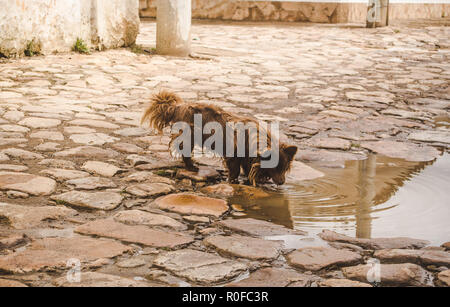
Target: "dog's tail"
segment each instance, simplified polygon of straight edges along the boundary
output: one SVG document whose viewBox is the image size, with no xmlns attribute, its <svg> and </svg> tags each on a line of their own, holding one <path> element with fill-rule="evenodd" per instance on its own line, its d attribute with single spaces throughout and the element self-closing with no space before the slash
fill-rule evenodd
<svg viewBox="0 0 450 307">
<path fill-rule="evenodd" d="M 179 96 L 174 93 L 167 91 L 163 90 L 157 94 L 154 94 L 151 98 L 150 104 L 146 110 L 141 120 L 141 124 L 148 122 L 150 128 L 154 128 L 160 132 L 166 127 L 170 125 L 173 121 L 176 113 L 177 106 L 183 102 Z"/>
</svg>

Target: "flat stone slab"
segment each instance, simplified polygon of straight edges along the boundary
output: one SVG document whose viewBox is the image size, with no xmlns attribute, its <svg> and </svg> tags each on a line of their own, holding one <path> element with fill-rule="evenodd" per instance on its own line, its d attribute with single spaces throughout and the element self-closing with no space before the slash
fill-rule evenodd
<svg viewBox="0 0 450 307">
<path fill-rule="evenodd" d="M 119 193 L 111 192 L 89 192 L 75 191 L 71 191 L 62 194 L 51 196 L 51 199 L 71 206 L 84 209 L 88 209 L 105 210 L 105 211 L 112 210 L 116 208 L 122 203 L 123 197 Z"/>
<path fill-rule="evenodd" d="M 100 177 L 84 177 L 86 178 L 82 178 L 70 180 L 66 181 L 66 184 L 73 185 L 74 185 L 76 189 L 92 190 L 99 189 L 112 188 L 116 188 L 117 186 L 111 179 Z"/>
<path fill-rule="evenodd" d="M 117 125 L 109 122 L 99 120 L 83 119 L 77 119 L 75 120 L 69 121 L 68 124 L 76 126 L 85 126 L 97 128 L 114 129 L 118 129 L 121 127 Z"/>
<path fill-rule="evenodd" d="M 193 194 L 185 193 L 180 193 L 176 194 L 172 194 L 158 198 L 154 202 L 156 206 L 160 209 L 167 210 L 182 214 L 191 215 L 202 215 L 219 217 L 229 210 L 229 208 L 226 201 L 219 199 L 206 197 Z"/>
<path fill-rule="evenodd" d="M 160 226 L 172 228 L 178 230 L 183 230 L 187 229 L 187 226 L 172 218 L 164 215 L 151 213 L 139 210 L 128 210 L 119 212 L 114 216 L 114 220 L 128 225 L 143 225 L 152 227 L 153 226 Z"/>
<path fill-rule="evenodd" d="M 247 266 L 242 263 L 204 252 L 190 249 L 184 249 L 182 250 L 168 252 L 157 256 L 153 263 L 154 265 L 165 269 L 178 276 L 186 278 L 196 283 L 207 284 L 223 282 L 235 277 L 247 270 Z"/>
<path fill-rule="evenodd" d="M 62 133 L 57 131 L 46 131 L 42 130 L 30 134 L 30 138 L 34 138 L 47 140 L 58 141 L 63 141 L 64 139 L 64 137 Z"/>
<path fill-rule="evenodd" d="M 358 253 L 346 250 L 340 250 L 332 248 L 322 247 L 305 247 L 297 250 L 289 254 L 287 257 L 288 262 L 293 266 L 306 270 L 317 271 L 328 267 L 350 265 L 358 263 L 362 260 L 362 256 Z"/>
<path fill-rule="evenodd" d="M 52 270 L 56 268 L 67 268 L 67 261 L 72 258 L 78 259 L 82 262 L 87 262 L 96 260 L 100 258 L 110 258 L 115 257 L 131 250 L 131 248 L 120 243 L 110 240 L 89 238 L 87 237 L 73 237 L 71 238 L 45 238 L 34 241 L 24 250 L 15 252 L 5 256 L 0 256 L 0 270 L 8 272 L 20 274 L 43 270 Z"/>
<path fill-rule="evenodd" d="M 250 274 L 248 278 L 235 282 L 230 283 L 225 285 L 227 287 L 282 287 L 295 286 L 306 287 L 310 285 L 313 280 L 317 279 L 317 277 L 313 275 L 303 274 L 298 272 L 294 270 L 282 268 L 271 267 L 258 270 Z"/>
<path fill-rule="evenodd" d="M 171 185 L 175 184 L 175 181 L 166 177 L 160 176 L 153 173 L 149 171 L 138 171 L 124 178 L 125 182 L 135 182 L 156 183 L 165 183 Z"/>
<path fill-rule="evenodd" d="M 52 179 L 45 177 L 38 176 L 26 173 L 14 172 L 0 172 L 0 190 L 13 190 L 22 192 L 37 196 L 44 195 L 48 195 L 54 192 L 56 188 L 56 181 Z"/>
<path fill-rule="evenodd" d="M 118 138 L 110 136 L 106 134 L 102 133 L 88 133 L 86 134 L 72 134 L 69 138 L 75 143 L 89 145 L 103 145 L 107 143 L 113 143 L 119 140 Z"/>
<path fill-rule="evenodd" d="M 116 151 L 109 149 L 103 149 L 98 147 L 90 146 L 81 146 L 58 152 L 53 155 L 56 157 L 64 157 L 68 158 L 72 157 L 83 158 L 89 158 L 108 159 L 113 158 L 119 155 Z"/>
<path fill-rule="evenodd" d="M 181 233 L 156 230 L 150 229 L 145 226 L 132 226 L 117 222 L 112 219 L 101 219 L 80 226 L 75 229 L 75 232 L 88 235 L 93 235 L 117 239 L 124 242 L 130 243 L 141 244 L 146 246 L 166 248 L 174 248 L 189 244 L 195 240 L 191 237 Z"/>
<path fill-rule="evenodd" d="M 112 177 L 120 171 L 121 171 L 121 169 L 111 164 L 106 163 L 98 161 L 88 161 L 83 164 L 82 169 L 83 169 L 89 172 L 98 174 L 98 175 L 106 177 Z"/>
<path fill-rule="evenodd" d="M 19 172 L 23 172 L 28 170 L 28 167 L 26 166 L 21 165 L 5 164 L 0 164 L 0 170 L 3 171 L 10 171 Z"/>
<path fill-rule="evenodd" d="M 69 282 L 65 276 L 57 279 L 52 282 L 54 286 L 61 287 L 147 287 L 153 285 L 143 281 L 137 281 L 132 279 L 119 276 L 115 275 L 107 274 L 96 272 L 81 272 L 80 278 L 80 282 Z"/>
<path fill-rule="evenodd" d="M 450 287 L 450 270 L 447 270 L 440 272 L 437 277 L 438 277 L 438 280 L 445 286 Z"/>
<path fill-rule="evenodd" d="M 306 180 L 311 180 L 319 178 L 325 176 L 325 174 L 301 162 L 297 161 L 293 161 L 292 164 L 291 168 L 286 177 L 286 183 L 289 184 L 300 182 Z"/>
<path fill-rule="evenodd" d="M 179 169 L 177 172 L 177 177 L 180 178 L 186 178 L 199 182 L 203 182 L 216 179 L 216 178 L 220 176 L 220 174 L 213 168 L 205 166 L 199 166 L 197 171 L 196 172 L 187 170 L 185 169 Z"/>
<path fill-rule="evenodd" d="M 139 184 L 131 185 L 126 188 L 126 192 L 139 197 L 153 197 L 167 194 L 175 190 L 175 188 L 171 185 L 164 183 L 141 183 Z"/>
<path fill-rule="evenodd" d="M 318 283 L 319 287 L 340 287 L 338 288 L 345 287 L 372 287 L 372 285 L 370 284 L 352 280 L 346 279 L 326 279 L 328 280 L 323 280 Z"/>
<path fill-rule="evenodd" d="M 361 147 L 365 148 L 377 153 L 393 158 L 399 158 L 404 159 L 408 161 L 418 162 L 425 161 L 431 161 L 435 159 L 439 156 L 439 151 L 433 147 L 425 145 L 419 145 L 411 143 L 381 140 L 382 141 L 366 142 L 361 142 Z"/>
<path fill-rule="evenodd" d="M 386 238 L 377 238 L 369 239 L 359 238 L 355 238 L 340 234 L 333 231 L 323 230 L 319 235 L 321 239 L 331 242 L 336 242 L 347 243 L 357 245 L 367 249 L 377 250 L 384 249 L 419 249 L 424 247 L 430 243 L 429 241 L 423 240 L 404 237 Z"/>
<path fill-rule="evenodd" d="M 363 160 L 367 158 L 365 155 L 361 154 L 352 153 L 352 152 L 333 151 L 322 149 L 318 150 L 300 150 L 297 155 L 297 159 L 298 158 L 304 161 L 313 161 L 332 162 L 336 162 L 358 160 Z"/>
<path fill-rule="evenodd" d="M 257 237 L 273 236 L 280 235 L 306 235 L 306 233 L 302 231 L 289 229 L 281 225 L 276 224 L 261 220 L 250 218 L 245 218 L 243 219 L 230 219 L 219 221 L 217 224 L 221 227 L 237 232 Z"/>
<path fill-rule="evenodd" d="M 407 263 L 401 264 L 380 264 L 380 281 L 381 285 L 406 286 L 422 286 L 430 283 L 430 275 L 423 268 L 415 264 Z M 369 270 L 373 271 L 371 264 L 363 264 L 355 266 L 342 268 L 342 271 L 345 277 L 363 282 L 368 282 L 368 276 Z"/>
<path fill-rule="evenodd" d="M 307 142 L 310 146 L 318 148 L 329 149 L 333 149 L 346 150 L 350 149 L 351 145 L 351 142 L 347 140 L 339 138 L 335 138 L 331 137 L 327 138 L 321 137 L 317 137 L 311 139 Z"/>
<path fill-rule="evenodd" d="M 229 255 L 237 257 L 247 258 L 253 260 L 274 260 L 279 256 L 280 252 L 283 247 L 283 243 L 279 241 L 270 241 L 262 239 L 242 236 L 235 235 L 231 236 L 225 236 L 220 235 L 216 236 L 210 236 L 203 241 L 205 245 L 217 249 L 220 254 Z"/>
<path fill-rule="evenodd" d="M 393 263 L 406 263 L 404 262 L 423 264 L 423 265 L 450 266 L 450 253 L 445 251 L 431 250 L 418 250 L 396 249 L 388 249 L 386 250 L 379 250 L 374 252 L 374 257 L 378 259 L 382 262 Z"/>
<path fill-rule="evenodd" d="M 448 131 L 421 131 L 417 132 L 414 132 L 410 134 L 409 133 L 408 139 L 416 141 L 427 142 L 435 142 L 439 143 L 450 144 L 450 132 Z"/>
<path fill-rule="evenodd" d="M 36 129 L 41 128 L 50 128 L 55 127 L 61 124 L 61 121 L 57 119 L 44 118 L 32 117 L 27 117 L 17 123 L 20 125 L 26 126 L 30 128 Z"/>
<path fill-rule="evenodd" d="M 62 181 L 75 179 L 87 177 L 89 176 L 89 173 L 81 171 L 73 170 L 62 169 L 52 168 L 53 169 L 49 169 L 43 170 L 39 173 L 47 175 L 59 181 Z"/>
<path fill-rule="evenodd" d="M 38 225 L 44 220 L 55 220 L 69 216 L 75 215 L 77 213 L 75 210 L 60 206 L 44 206 L 34 207 L 19 205 L 4 203 L 0 203 L 0 220 L 4 223 L 8 224 L 12 227 L 16 229 L 25 229 L 33 227 Z"/>
<path fill-rule="evenodd" d="M 268 197 L 271 195 L 260 188 L 244 185 L 223 183 L 219 183 L 219 184 L 208 186 L 201 189 L 201 192 L 212 195 L 224 197 L 231 197 L 237 195 L 250 198 L 263 198 Z"/>
<path fill-rule="evenodd" d="M 26 150 L 15 148 L 9 148 L 2 150 L 1 153 L 6 154 L 8 157 L 18 159 L 26 160 L 30 160 L 43 159 L 44 157 L 43 155 L 31 152 Z"/>
<path fill-rule="evenodd" d="M 1 279 L 0 277 L 0 288 L 4 288 L 19 287 L 28 287 L 28 286 L 20 282 L 13 280 L 5 279 Z"/>
</svg>

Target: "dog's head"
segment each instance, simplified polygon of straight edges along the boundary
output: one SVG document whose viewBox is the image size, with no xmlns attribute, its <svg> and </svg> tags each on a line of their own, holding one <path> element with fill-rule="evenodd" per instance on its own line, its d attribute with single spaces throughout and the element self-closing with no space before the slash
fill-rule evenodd
<svg viewBox="0 0 450 307">
<path fill-rule="evenodd" d="M 275 184 L 280 185 L 284 184 L 286 180 L 286 175 L 290 168 L 298 149 L 297 146 L 285 144 L 281 143 L 278 150 L 278 157 L 279 157 L 277 166 L 272 168 L 262 168 L 261 163 L 257 163 L 250 173 L 249 178 L 251 182 L 256 183 L 262 183 L 267 181 L 271 179 Z M 273 149 L 267 151 L 261 158 L 261 160 L 271 160 L 273 153 Z"/>
</svg>

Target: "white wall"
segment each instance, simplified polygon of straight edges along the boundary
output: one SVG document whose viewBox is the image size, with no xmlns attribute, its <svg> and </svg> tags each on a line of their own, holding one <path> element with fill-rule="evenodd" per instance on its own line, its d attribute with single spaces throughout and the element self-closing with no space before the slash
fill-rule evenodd
<svg viewBox="0 0 450 307">
<path fill-rule="evenodd" d="M 70 51 L 78 37 L 83 39 L 87 44 L 97 48 L 112 48 L 130 44 L 134 42 L 138 32 L 139 24 L 138 8 L 139 0 L 0 0 L 0 53 L 9 56 L 22 54 L 28 43 L 33 39 L 41 48 L 41 53 L 46 54 L 56 51 Z"/>
</svg>

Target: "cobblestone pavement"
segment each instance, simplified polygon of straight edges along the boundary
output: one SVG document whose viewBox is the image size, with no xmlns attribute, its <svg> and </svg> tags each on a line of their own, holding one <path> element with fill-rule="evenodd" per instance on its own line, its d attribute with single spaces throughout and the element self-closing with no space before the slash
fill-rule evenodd
<svg viewBox="0 0 450 307">
<path fill-rule="evenodd" d="M 184 59 L 133 53 L 128 48 L 82 55 L 76 53 L 4 60 L 0 64 L 0 257 L 0 285 L 13 286 L 78 286 L 76 270 L 81 268 L 81 285 L 151 286 L 156 285 L 213 285 L 217 284 L 295 286 L 370 286 L 367 275 L 372 257 L 381 260 L 380 285 L 450 285 L 450 246 L 426 247 L 427 242 L 409 238 L 357 239 L 325 231 L 318 237 L 310 237 L 304 232 L 253 219 L 232 219 L 241 210 L 223 200 L 237 193 L 250 197 L 264 197 L 264 192 L 255 188 L 222 183 L 223 169 L 218 161 L 204 159 L 200 174 L 184 171 L 167 153 L 168 136 L 157 136 L 139 126 L 140 116 L 150 94 L 162 88 L 174 90 L 187 100 L 213 103 L 233 112 L 252 115 L 263 120 L 279 120 L 286 135 L 301 148 L 297 157 L 301 162 L 320 161 L 324 163 L 365 158 L 369 151 L 412 161 L 430 161 L 449 149 L 450 69 L 450 28 L 441 26 L 406 27 L 402 26 L 372 29 L 327 25 L 211 24 L 193 25 L 193 57 Z M 155 23 L 143 23 L 138 43 L 146 49 L 154 47 Z M 286 248 L 281 242 L 263 239 L 286 235 L 297 236 L 302 248 L 295 250 Z"/>
</svg>

